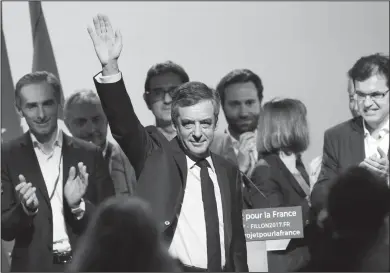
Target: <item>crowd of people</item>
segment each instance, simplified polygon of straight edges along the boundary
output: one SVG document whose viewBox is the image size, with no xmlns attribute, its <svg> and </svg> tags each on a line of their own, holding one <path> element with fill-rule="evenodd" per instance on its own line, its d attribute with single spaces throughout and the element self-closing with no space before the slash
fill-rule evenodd
<svg viewBox="0 0 390 273">
<path fill-rule="evenodd" d="M 19 115 L 25 119 L 29 129 L 25 134 L 2 145 L 1 175 L 2 201 L 1 235 L 4 241 L 15 240 L 10 267 L 11 271 L 102 272 L 174 272 L 249 272 L 242 215 L 243 209 L 301 206 L 305 237 L 286 240 L 284 249 L 268 251 L 268 272 L 319 271 L 389 271 L 389 218 L 390 200 L 389 175 L 389 57 L 379 53 L 360 57 L 348 72 L 348 93 L 352 118 L 325 131 L 323 154 L 314 160 L 309 171 L 301 160 L 310 143 L 306 105 L 293 98 L 275 99 L 263 103 L 264 86 L 260 77 L 249 69 L 235 69 L 222 78 L 215 89 L 201 82 L 191 81 L 184 68 L 171 61 L 156 64 L 148 70 L 145 82 L 144 101 L 155 117 L 155 125 L 144 127 L 138 118 L 131 101 L 132 91 L 126 91 L 125 81 L 118 64 L 123 44 L 120 31 L 114 31 L 107 16 L 99 15 L 93 19 L 94 27 L 87 29 L 102 69 L 93 79 L 97 91 L 81 89 L 66 98 L 63 108 L 65 124 L 72 136 L 63 132 L 58 125 L 58 113 L 62 106 L 61 100 L 62 90 L 57 77 L 46 71 L 28 73 L 17 82 L 15 90 L 15 105 Z M 215 134 L 220 108 L 226 117 L 228 129 Z M 116 142 L 107 141 L 108 125 Z"/>
</svg>

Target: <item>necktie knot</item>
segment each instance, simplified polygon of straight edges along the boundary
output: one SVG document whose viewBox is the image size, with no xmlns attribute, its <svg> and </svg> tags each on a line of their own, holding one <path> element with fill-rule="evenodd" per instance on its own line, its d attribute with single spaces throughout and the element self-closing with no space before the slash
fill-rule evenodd
<svg viewBox="0 0 390 273">
<path fill-rule="evenodd" d="M 198 165 L 201 169 L 205 168 L 207 168 L 211 167 L 209 163 L 206 159 L 202 159 L 200 160 L 195 164 Z"/>
</svg>

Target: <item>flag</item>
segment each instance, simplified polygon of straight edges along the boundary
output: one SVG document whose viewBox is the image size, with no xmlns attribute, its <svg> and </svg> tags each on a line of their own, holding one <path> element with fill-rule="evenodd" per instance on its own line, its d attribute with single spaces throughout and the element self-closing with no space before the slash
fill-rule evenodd
<svg viewBox="0 0 390 273">
<path fill-rule="evenodd" d="M 59 79 L 60 79 L 54 54 L 48 31 L 45 20 L 41 4 L 41 1 L 29 1 L 29 7 L 31 23 L 33 43 L 33 55 L 32 72 L 39 71 L 47 71 L 55 75 Z M 62 119 L 63 117 L 62 109 L 61 107 L 59 118 Z M 64 102 L 64 96 L 62 92 L 61 101 Z"/>
<path fill-rule="evenodd" d="M 15 138 L 19 136 L 23 133 L 20 124 L 20 120 L 19 116 L 16 111 L 15 106 L 14 86 L 8 56 L 3 29 L 1 29 L 1 55 L 2 59 L 1 64 L 1 115 L 2 141 L 8 141 Z"/>
<path fill-rule="evenodd" d="M 1 55 L 2 59 L 1 64 L 1 142 L 11 140 L 23 134 L 20 124 L 20 120 L 19 116 L 16 111 L 15 106 L 14 86 L 10 67 L 3 29 L 1 29 Z M 9 272 L 10 258 L 9 253 L 13 250 L 14 241 L 8 242 L 1 240 L 1 250 L 2 254 L 1 259 L 1 272 Z"/>
</svg>

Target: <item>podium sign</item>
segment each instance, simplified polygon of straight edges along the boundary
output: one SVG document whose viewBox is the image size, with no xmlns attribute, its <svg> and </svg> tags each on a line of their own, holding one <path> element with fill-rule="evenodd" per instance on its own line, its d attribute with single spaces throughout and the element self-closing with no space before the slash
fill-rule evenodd
<svg viewBox="0 0 390 273">
<path fill-rule="evenodd" d="M 303 229 L 302 207 L 298 206 L 293 207 L 280 207 L 261 209 L 248 209 L 243 211 L 243 223 L 246 240 L 247 242 L 254 241 L 261 241 L 276 240 L 296 238 L 304 238 Z"/>
</svg>

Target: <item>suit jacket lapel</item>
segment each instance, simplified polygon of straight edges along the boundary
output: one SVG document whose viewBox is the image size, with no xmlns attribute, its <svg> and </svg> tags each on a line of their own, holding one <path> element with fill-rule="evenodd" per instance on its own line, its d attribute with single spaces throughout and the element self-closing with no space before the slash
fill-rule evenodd
<svg viewBox="0 0 390 273">
<path fill-rule="evenodd" d="M 173 157 L 178 168 L 183 185 L 183 187 L 185 187 L 187 175 L 187 161 L 184 153 L 180 147 L 179 141 L 177 137 L 176 137 L 169 142 L 171 149 L 166 149 L 166 152 L 170 153 Z"/>
<path fill-rule="evenodd" d="M 225 136 L 225 140 L 223 144 L 223 147 L 221 156 L 223 156 L 228 160 L 232 162 L 233 164 L 237 165 L 237 157 L 234 150 L 232 141 L 229 135 L 226 132 Z"/>
<path fill-rule="evenodd" d="M 62 159 L 63 165 L 62 169 L 63 175 L 63 185 L 61 186 L 65 187 L 66 182 L 68 178 L 70 167 L 72 167 L 72 163 L 72 158 L 78 158 L 74 156 L 73 157 L 73 153 L 74 149 L 72 149 L 73 142 L 71 137 L 67 136 L 64 132 L 63 135 L 62 154 Z M 77 166 L 73 166 L 74 167 L 76 168 L 76 173 L 78 172 L 78 168 Z"/>
<path fill-rule="evenodd" d="M 43 197 L 43 198 L 48 205 L 48 207 L 51 207 L 48 193 L 47 189 L 40 167 L 37 157 L 35 153 L 32 141 L 28 131 L 22 139 L 21 144 L 22 153 L 20 153 L 21 157 L 21 161 L 25 167 L 25 173 L 23 173 L 27 181 L 32 183 L 39 191 Z"/>
<path fill-rule="evenodd" d="M 362 117 L 358 117 L 354 119 L 353 119 L 351 124 L 353 131 L 352 129 L 352 134 L 350 134 L 350 139 L 349 143 L 350 147 L 350 151 L 353 153 L 352 158 L 356 158 L 358 162 L 355 163 L 359 163 L 364 160 L 365 156 L 364 132 L 363 125 L 363 119 Z"/>
<path fill-rule="evenodd" d="M 278 162 L 279 168 L 282 174 L 289 178 L 290 184 L 293 188 L 300 196 L 305 197 L 306 197 L 306 193 L 305 193 L 300 185 L 293 175 L 283 162 L 279 157 L 278 155 L 275 155 L 275 157 Z M 306 180 L 304 176 L 303 174 L 304 179 Z"/>
<path fill-rule="evenodd" d="M 214 166 L 221 194 L 223 213 L 224 230 L 225 248 L 226 258 L 230 257 L 229 256 L 229 248 L 232 236 L 231 214 L 230 213 L 232 210 L 231 206 L 232 206 L 231 202 L 232 198 L 231 196 L 233 195 L 231 191 L 232 189 L 231 185 L 232 185 L 231 180 L 237 178 L 231 176 L 227 171 L 226 165 L 216 156 L 211 152 L 211 156 Z M 236 183 L 236 181 L 233 182 Z"/>
<path fill-rule="evenodd" d="M 111 175 L 112 167 L 112 160 L 117 153 L 117 152 L 113 144 L 109 142 L 108 142 L 107 146 L 106 153 L 104 156 L 104 158 L 106 162 L 108 165 L 109 171 Z"/>
</svg>

